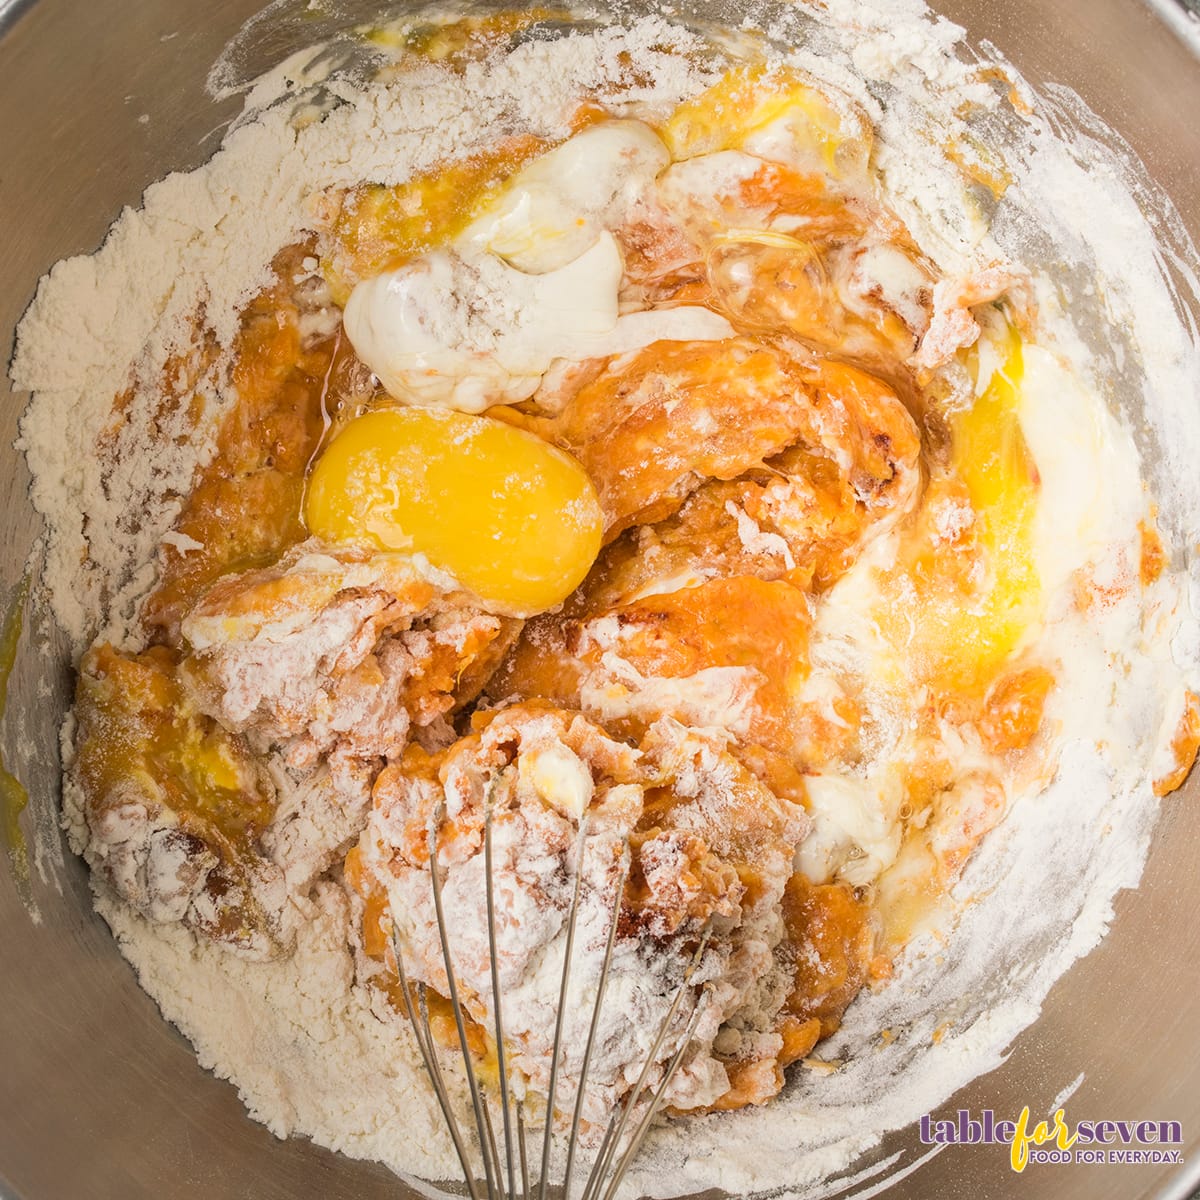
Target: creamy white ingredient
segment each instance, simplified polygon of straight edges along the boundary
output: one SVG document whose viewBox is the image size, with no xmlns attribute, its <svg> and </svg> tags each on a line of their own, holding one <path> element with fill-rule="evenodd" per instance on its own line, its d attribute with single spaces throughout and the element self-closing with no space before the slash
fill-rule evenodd
<svg viewBox="0 0 1200 1200">
<path fill-rule="evenodd" d="M 633 204 L 640 198 L 669 161 L 668 150 L 656 134 L 640 121 L 606 121 L 587 129 L 525 166 L 506 186 L 498 200 L 468 227 L 460 240 L 501 257 L 523 272 L 542 273 L 563 267 L 583 254 L 604 230 L 620 227 Z"/>
<path fill-rule="evenodd" d="M 884 770 L 871 779 L 846 775 L 813 775 L 806 780 L 810 809 L 815 828 L 798 852 L 797 865 L 814 883 L 825 883 L 837 876 L 852 884 L 860 885 L 872 882 L 895 861 L 900 847 L 901 827 L 899 812 L 904 796 L 902 782 L 894 771 Z"/>
<path fill-rule="evenodd" d="M 495 404 L 516 403 L 532 395 L 555 360 L 600 357 L 628 352 L 662 339 L 707 340 L 731 335 L 727 321 L 706 309 L 691 306 L 618 315 L 618 295 L 622 274 L 621 254 L 611 233 L 605 231 L 577 259 L 544 274 L 525 274 L 491 253 L 436 250 L 398 269 L 363 281 L 354 288 L 345 310 L 345 330 L 356 351 L 392 396 L 404 402 L 478 413 Z"/>
<path fill-rule="evenodd" d="M 556 271 L 529 276 L 488 253 L 470 255 L 449 250 L 434 251 L 398 269 L 364 281 L 355 287 L 345 307 L 345 330 L 355 350 L 393 397 L 415 403 L 447 406 L 476 414 L 493 404 L 518 402 L 533 394 L 553 359 L 566 353 L 578 337 L 612 332 L 617 322 L 617 296 L 622 270 L 620 253 L 611 234 L 605 233 L 582 255 Z"/>
</svg>

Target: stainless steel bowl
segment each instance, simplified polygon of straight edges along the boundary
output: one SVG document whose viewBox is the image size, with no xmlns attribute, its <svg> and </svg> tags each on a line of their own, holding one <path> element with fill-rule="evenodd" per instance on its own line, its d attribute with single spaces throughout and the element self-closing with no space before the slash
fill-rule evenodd
<svg viewBox="0 0 1200 1200">
<path fill-rule="evenodd" d="M 34 865 L 35 921 L 21 902 L 6 860 L 0 857 L 0 1195 L 23 1200 L 218 1200 L 316 1197 L 373 1200 L 416 1194 L 384 1169 L 339 1157 L 301 1140 L 279 1141 L 246 1117 L 233 1089 L 200 1069 L 187 1043 L 159 1015 L 91 907 L 84 868 L 64 850 L 43 853 Z M 888 1136 L 858 1167 L 896 1160 L 853 1193 L 864 1197 L 894 1177 L 890 1198 L 1186 1198 L 1200 1182 L 1200 995 L 1196 964 L 1200 959 L 1200 880 L 1193 848 L 1200 843 L 1200 775 L 1166 804 L 1140 890 L 1118 897 L 1116 925 L 1104 943 L 1061 980 L 1002 1068 L 976 1081 L 943 1105 L 1015 1115 L 1026 1103 L 1037 1113 L 1083 1071 L 1086 1077 L 1069 1104 L 1072 1119 L 1131 1117 L 1182 1122 L 1184 1166 L 1040 1166 L 1014 1176 L 1003 1149 L 957 1147 L 931 1158 L 913 1128 Z M 0 361 L 9 358 L 12 332 L 42 272 L 60 257 L 94 249 L 119 211 L 166 171 L 195 167 L 214 150 L 237 102 L 213 103 L 203 89 L 208 66 L 258 6 L 258 0 L 139 0 L 138 4 L 73 0 L 0 0 Z M 973 41 L 991 40 L 1036 85 L 1055 80 L 1073 88 L 1136 149 L 1151 176 L 1171 193 L 1193 237 L 1200 241 L 1200 31 L 1167 0 L 942 0 L 936 7 L 966 27 Z M 72 686 L 65 647 L 52 629 L 36 627 L 23 638 L 11 684 L 2 748 L 33 794 L 28 820 L 52 831 L 58 795 L 57 734 Z M 38 532 L 23 461 L 11 446 L 25 397 L 12 394 L 0 372 L 0 597 L 14 589 Z M 245 68 L 263 68 L 312 36 L 312 24 L 264 21 L 245 43 Z M 737 6 L 693 0 L 678 7 L 712 17 L 740 15 Z M 327 0 L 318 7 L 328 21 L 365 6 Z"/>
</svg>

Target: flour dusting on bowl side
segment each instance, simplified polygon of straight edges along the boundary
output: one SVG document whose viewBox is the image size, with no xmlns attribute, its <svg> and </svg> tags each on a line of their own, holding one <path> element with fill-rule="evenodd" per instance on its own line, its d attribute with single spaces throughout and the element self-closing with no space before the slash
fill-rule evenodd
<svg viewBox="0 0 1200 1200">
<path fill-rule="evenodd" d="M 1200 516 L 1196 406 L 1200 353 L 1177 307 L 1197 258 L 1167 204 L 1138 174 L 1138 165 L 1069 93 L 1038 96 L 1006 65 L 986 66 L 961 47 L 959 31 L 920 6 L 837 2 L 812 13 L 761 15 L 776 58 L 852 96 L 874 125 L 873 168 L 885 202 L 949 281 L 978 277 L 1003 264 L 1003 289 L 1020 287 L 1037 319 L 1037 344 L 1024 347 L 1020 427 L 1038 465 L 1041 505 L 1031 549 L 1049 602 L 1040 650 L 1062 669 L 1045 711 L 1058 751 L 1054 782 L 1004 795 L 1009 817 L 985 838 L 953 889 L 954 907 L 911 941 L 887 984 L 864 991 L 818 1054 L 837 1071 L 799 1070 L 772 1104 L 670 1124 L 656 1131 L 632 1185 L 658 1197 L 707 1188 L 814 1196 L 886 1131 L 910 1123 L 1003 1058 L 1057 977 L 1104 935 L 1116 891 L 1137 885 L 1158 807 L 1151 784 L 1171 773 L 1170 745 L 1200 679 L 1200 630 L 1189 603 L 1200 585 L 1185 538 Z M 313 224 L 315 194 L 368 179 L 398 185 L 448 154 L 483 148 L 503 133 L 562 136 L 576 98 L 605 88 L 642 119 L 666 116 L 718 80 L 721 66 L 701 37 L 655 18 L 521 46 L 459 75 L 419 67 L 408 88 L 363 87 L 306 51 L 251 91 L 247 113 L 209 165 L 152 186 L 139 212 L 126 212 L 97 256 L 62 263 L 45 279 L 20 331 L 13 379 L 37 394 L 21 426 L 38 508 L 47 518 L 45 577 L 56 616 L 80 649 L 99 633 L 120 648 L 137 649 L 141 602 L 158 581 L 163 543 L 186 560 L 190 540 L 173 530 L 195 471 L 214 461 L 216 428 L 237 397 L 220 355 L 237 341 L 239 311 L 268 280 L 271 257 Z M 281 961 L 247 962 L 175 925 L 150 925 L 98 882 L 97 905 L 165 1014 L 195 1043 L 202 1063 L 235 1083 L 252 1114 L 280 1136 L 296 1133 L 425 1179 L 453 1176 L 455 1161 L 403 1025 L 363 983 L 353 948 L 358 899 L 321 872 L 365 818 L 361 793 L 347 782 L 337 820 L 280 765 L 272 779 L 290 814 L 293 882 L 281 919 L 296 949 Z M 888 669 L 875 623 L 879 581 L 897 555 L 901 531 L 883 527 L 867 553 L 823 595 L 812 627 L 812 661 L 866 680 Z M 985 327 L 974 368 L 979 395 L 1006 370 L 1004 333 L 979 313 L 988 298 L 956 299 L 947 287 L 937 311 L 950 327 L 973 307 Z M 1140 592 L 1127 588 L 1146 538 L 1147 499 L 1139 479 L 1150 451 L 1169 568 Z M 903 729 L 878 727 L 858 774 L 882 796 Z M 330 279 L 306 259 L 298 269 L 312 329 L 337 320 Z M 172 372 L 192 379 L 193 408 L 164 412 L 155 389 Z M 629 716 L 618 686 L 597 672 L 589 686 L 606 718 Z M 823 824 L 819 788 L 808 804 L 825 861 L 837 862 L 839 830 Z M 63 819 L 77 847 L 89 842 L 79 790 L 69 786 Z M 775 543 L 734 506 L 747 553 L 771 553 Z M 188 347 L 198 308 L 211 330 L 208 345 Z M 726 33 L 735 48 L 751 34 Z"/>
</svg>

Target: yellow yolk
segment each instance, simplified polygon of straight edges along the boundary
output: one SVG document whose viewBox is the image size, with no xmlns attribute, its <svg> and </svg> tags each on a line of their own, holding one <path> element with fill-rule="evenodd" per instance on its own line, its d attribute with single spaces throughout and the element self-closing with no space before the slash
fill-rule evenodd
<svg viewBox="0 0 1200 1200">
<path fill-rule="evenodd" d="M 931 537 L 935 522 L 920 522 L 901 549 L 896 566 L 883 574 L 879 625 L 886 638 L 909 661 L 908 679 L 966 692 L 985 690 L 1041 611 L 1041 587 L 1034 560 L 1033 529 L 1038 493 L 1037 473 L 1020 427 L 1019 416 L 1023 367 L 1021 342 L 1011 331 L 1007 336 L 1005 361 L 971 408 L 952 418 L 951 478 L 963 484 L 975 519 L 967 542 Z"/>
<path fill-rule="evenodd" d="M 450 23 L 419 24 L 414 28 L 407 23 L 399 27 L 385 26 L 369 30 L 364 36 L 367 41 L 391 49 L 401 49 L 436 62 L 462 63 L 476 60 L 505 42 L 514 34 L 538 22 L 557 19 L 570 19 L 565 12 L 540 8 L 509 12 L 504 11 L 481 17 L 466 17 Z"/>
<path fill-rule="evenodd" d="M 552 143 L 532 136 L 515 136 L 501 141 L 495 146 L 445 165 L 396 186 L 362 185 L 348 192 L 334 223 L 322 267 L 337 302 L 343 305 L 357 281 L 376 276 L 453 239 L 502 191 L 503 184 L 527 162 L 546 151 Z"/>
<path fill-rule="evenodd" d="M 756 154 L 768 147 L 755 145 L 756 135 L 767 135 L 772 127 L 793 143 L 790 148 L 836 176 L 853 161 L 864 160 L 869 150 L 870 132 L 851 112 L 841 112 L 824 94 L 806 83 L 800 73 L 789 68 L 770 69 L 761 64 L 731 68 L 718 83 L 677 109 L 661 133 L 675 161 L 731 149 L 743 149 Z M 765 153 L 764 157 L 775 158 L 775 153 Z"/>
<path fill-rule="evenodd" d="M 513 179 L 522 169 L 560 144 L 558 140 L 528 134 L 503 137 L 494 144 L 455 161 L 443 163 L 398 185 L 362 184 L 347 191 L 333 217 L 320 264 L 336 302 L 343 307 L 355 284 L 390 271 L 435 248 L 449 244 L 506 197 Z M 584 106 L 575 113 L 570 124 L 576 132 L 602 122 L 603 111 Z"/>
<path fill-rule="evenodd" d="M 197 711 L 185 697 L 171 651 L 159 646 L 130 658 L 104 644 L 89 651 L 81 671 L 77 699 L 81 733 L 79 771 L 89 796 L 118 796 L 131 779 L 146 795 L 157 795 L 189 828 L 202 830 L 206 839 L 224 840 L 240 851 L 251 850 L 274 815 L 275 803 L 261 787 L 257 774 L 240 741 Z"/>
<path fill-rule="evenodd" d="M 420 408 L 373 411 L 351 421 L 320 457 L 309 480 L 305 512 L 310 533 L 330 541 L 369 541 L 383 549 L 419 553 L 492 605 L 518 615 L 553 607 L 573 591 L 583 579 L 600 549 L 603 519 L 595 489 L 580 465 L 570 456 L 532 434 L 490 418 Z"/>
</svg>

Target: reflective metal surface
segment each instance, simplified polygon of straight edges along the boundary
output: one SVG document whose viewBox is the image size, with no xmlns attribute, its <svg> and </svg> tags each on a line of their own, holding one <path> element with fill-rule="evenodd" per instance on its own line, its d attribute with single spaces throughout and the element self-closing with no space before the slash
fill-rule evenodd
<svg viewBox="0 0 1200 1200">
<path fill-rule="evenodd" d="M 25 1200 L 283 1200 L 378 1200 L 415 1194 L 383 1169 L 341 1158 L 300 1140 L 280 1142 L 246 1117 L 232 1088 L 201 1070 L 184 1040 L 161 1019 L 90 907 L 82 865 L 45 853 L 35 867 L 36 925 L 19 901 L 6 861 L 0 858 L 0 1195 Z M 955 1147 L 925 1161 L 914 1129 L 890 1136 L 861 1166 L 900 1154 L 890 1200 L 1024 1197 L 1099 1200 L 1186 1196 L 1200 1177 L 1200 1005 L 1196 963 L 1200 961 L 1200 878 L 1193 848 L 1200 844 L 1200 777 L 1167 803 L 1140 891 L 1118 897 L 1116 924 L 1104 944 L 1060 981 L 1003 1068 L 975 1082 L 946 1105 L 1013 1116 L 1027 1103 L 1037 1115 L 1082 1072 L 1086 1076 L 1069 1103 L 1071 1119 L 1168 1119 L 1182 1122 L 1189 1163 L 1183 1166 L 1034 1167 L 1014 1176 L 1002 1149 Z M 119 210 L 166 170 L 195 167 L 213 151 L 236 105 L 213 105 L 202 89 L 208 66 L 258 4 L 256 0 L 137 0 L 30 0 L 0 9 L 0 361 L 8 361 L 14 327 L 42 272 L 57 258 L 95 248 Z M 1200 230 L 1200 62 L 1150 8 L 1134 0 L 947 0 L 938 7 L 978 39 L 991 39 L 1036 85 L 1051 79 L 1071 86 L 1133 144 L 1153 176 L 1171 192 L 1195 238 Z M 71 683 L 64 656 L 48 631 L 35 629 L 21 644 L 2 733 L 4 751 L 32 792 L 31 822 L 53 823 L 57 731 Z M 0 598 L 16 584 L 39 528 L 27 500 L 24 464 L 11 446 L 24 400 L 0 381 Z"/>
</svg>

